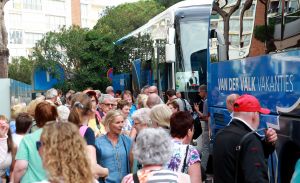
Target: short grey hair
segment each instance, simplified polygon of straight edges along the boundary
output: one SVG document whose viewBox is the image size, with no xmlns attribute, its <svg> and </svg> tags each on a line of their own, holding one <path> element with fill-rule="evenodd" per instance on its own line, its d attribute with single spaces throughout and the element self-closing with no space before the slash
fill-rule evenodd
<svg viewBox="0 0 300 183">
<path fill-rule="evenodd" d="M 112 86 L 108 86 L 106 89 L 106 93 L 108 94 L 109 92 L 114 91 L 114 88 Z"/>
<path fill-rule="evenodd" d="M 150 111 L 152 111 L 148 108 L 142 108 L 137 110 L 132 114 L 132 118 L 133 120 L 137 120 L 142 124 L 146 124 L 148 126 L 152 125 L 152 122 L 150 118 Z"/>
<path fill-rule="evenodd" d="M 100 104 L 104 103 L 105 100 L 108 99 L 111 101 L 114 101 L 114 97 L 113 97 L 109 94 L 102 94 L 99 98 L 98 100 Z"/>
<path fill-rule="evenodd" d="M 69 108 L 63 105 L 61 105 L 57 107 L 58 117 L 61 121 L 66 122 L 68 121 L 68 119 L 70 112 Z"/>
<path fill-rule="evenodd" d="M 146 165 L 162 165 L 168 162 L 171 157 L 172 147 L 171 138 L 169 134 L 164 129 L 160 128 L 146 128 L 141 131 L 137 137 L 136 142 L 133 147 L 133 152 L 134 158 L 136 158 L 141 164 Z"/>
<path fill-rule="evenodd" d="M 46 99 L 51 99 L 59 95 L 58 94 L 58 93 L 56 89 L 54 88 L 52 88 L 48 90 L 47 91 L 45 95 Z"/>
<path fill-rule="evenodd" d="M 155 93 L 153 93 L 149 94 L 149 95 L 146 103 L 149 108 L 151 108 L 156 105 L 161 104 L 161 100 L 159 96 Z"/>
</svg>

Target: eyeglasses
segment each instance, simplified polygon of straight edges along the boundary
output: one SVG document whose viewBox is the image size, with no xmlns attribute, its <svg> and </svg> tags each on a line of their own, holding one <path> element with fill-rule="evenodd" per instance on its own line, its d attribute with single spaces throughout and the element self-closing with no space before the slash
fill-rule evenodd
<svg viewBox="0 0 300 183">
<path fill-rule="evenodd" d="M 43 145 L 44 144 L 40 141 L 36 141 L 36 147 L 38 152 Z"/>
<path fill-rule="evenodd" d="M 115 106 L 115 104 L 108 103 L 104 103 L 105 106 Z"/>
</svg>

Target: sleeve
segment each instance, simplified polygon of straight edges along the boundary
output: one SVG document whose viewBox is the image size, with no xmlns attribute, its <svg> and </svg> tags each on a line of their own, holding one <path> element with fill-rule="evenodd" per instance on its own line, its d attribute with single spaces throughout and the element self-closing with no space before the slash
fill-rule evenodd
<svg viewBox="0 0 300 183">
<path fill-rule="evenodd" d="M 19 145 L 15 159 L 18 160 L 27 160 L 28 162 L 29 158 L 29 151 L 28 146 L 26 142 L 27 142 L 27 137 L 25 134 L 25 136 L 21 141 Z"/>
<path fill-rule="evenodd" d="M 89 127 L 88 127 L 84 135 L 84 137 L 87 143 L 87 145 L 91 145 L 95 146 L 95 135 L 93 130 Z"/>
<path fill-rule="evenodd" d="M 243 172 L 244 178 L 244 182 L 247 183 L 258 183 L 256 182 L 263 183 L 268 183 L 268 174 L 267 170 L 268 170 L 264 155 L 263 147 L 260 141 L 253 135 L 253 136 L 249 137 L 249 139 L 243 143 L 244 147 L 242 151 L 241 150 L 240 161 L 241 159 L 240 164 L 241 168 L 238 169 Z"/>
<path fill-rule="evenodd" d="M 129 174 L 127 175 L 126 175 L 123 179 L 121 183 L 134 183 L 133 178 L 133 174 Z"/>
<path fill-rule="evenodd" d="M 187 100 L 183 100 L 185 101 L 187 110 L 190 111 L 192 110 L 192 108 L 190 104 Z"/>
<path fill-rule="evenodd" d="M 300 160 L 298 160 L 295 167 L 295 170 L 292 177 L 291 182 L 292 183 L 299 183 L 300 181 Z"/>
<path fill-rule="evenodd" d="M 188 157 L 189 157 L 188 166 L 190 166 L 198 162 L 200 162 L 200 156 L 197 150 L 194 146 L 189 145 L 189 150 L 188 154 L 189 152 Z"/>
<path fill-rule="evenodd" d="M 8 151 L 7 138 L 8 138 L 7 136 L 3 138 L 0 138 L 0 164 L 6 160 L 6 156 Z"/>
<path fill-rule="evenodd" d="M 203 112 L 204 116 L 208 116 L 208 109 L 207 100 L 205 100 L 205 102 L 203 104 Z"/>
</svg>

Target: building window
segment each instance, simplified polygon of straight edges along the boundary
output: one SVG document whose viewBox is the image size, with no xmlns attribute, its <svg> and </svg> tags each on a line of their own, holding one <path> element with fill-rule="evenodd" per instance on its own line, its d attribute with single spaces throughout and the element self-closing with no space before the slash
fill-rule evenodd
<svg viewBox="0 0 300 183">
<path fill-rule="evenodd" d="M 56 30 L 61 28 L 66 25 L 66 18 L 62 16 L 49 16 L 51 15 L 47 16 L 46 15 L 48 28 L 50 30 Z"/>
<path fill-rule="evenodd" d="M 9 19 L 10 25 L 11 27 L 16 28 L 22 26 L 22 18 L 21 14 L 17 14 L 11 13 L 13 14 L 9 14 Z"/>
<path fill-rule="evenodd" d="M 42 39 L 42 36 L 44 36 L 40 33 L 34 33 L 26 32 L 25 35 L 25 43 L 28 44 L 32 44 L 32 45 L 36 43 L 38 40 Z"/>
<path fill-rule="evenodd" d="M 22 0 L 12 0 L 12 5 L 14 9 L 19 9 L 19 11 L 22 7 Z"/>
<path fill-rule="evenodd" d="M 23 0 L 23 4 L 24 2 L 23 7 L 25 9 L 38 10 L 42 10 L 42 5 L 41 0 Z"/>
<path fill-rule="evenodd" d="M 23 42 L 23 35 L 22 30 L 17 30 L 11 29 L 9 32 L 9 43 L 12 44 L 22 44 Z"/>
<path fill-rule="evenodd" d="M 47 2 L 47 6 L 46 8 L 48 12 L 64 12 L 65 10 L 65 1 L 57 0 L 48 0 Z"/>
<path fill-rule="evenodd" d="M 81 27 L 85 28 L 88 27 L 88 5 L 86 4 L 81 4 L 80 13 L 81 11 Z"/>
</svg>

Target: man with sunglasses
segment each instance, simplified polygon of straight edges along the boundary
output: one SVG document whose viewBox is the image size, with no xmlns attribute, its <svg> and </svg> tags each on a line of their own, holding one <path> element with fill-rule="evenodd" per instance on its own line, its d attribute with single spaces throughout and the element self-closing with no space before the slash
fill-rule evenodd
<svg viewBox="0 0 300 183">
<path fill-rule="evenodd" d="M 105 116 L 107 112 L 116 108 L 116 99 L 109 94 L 102 94 L 99 99 L 99 111 L 101 119 Z"/>
</svg>

